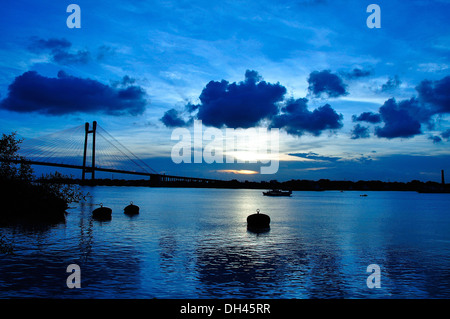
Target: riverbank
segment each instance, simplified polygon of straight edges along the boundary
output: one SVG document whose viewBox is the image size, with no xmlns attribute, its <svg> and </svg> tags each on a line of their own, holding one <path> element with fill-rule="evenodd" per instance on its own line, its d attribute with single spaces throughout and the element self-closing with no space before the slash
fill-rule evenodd
<svg viewBox="0 0 450 319">
<path fill-rule="evenodd" d="M 8 180 L 10 181 L 3 181 L 0 185 L 0 200 L 2 207 L 0 215 L 0 223 L 21 222 L 31 221 L 50 222 L 60 222 L 65 220 L 65 216 L 68 205 L 66 201 L 55 194 L 48 191 L 47 188 L 41 185 L 20 181 Z"/>
<path fill-rule="evenodd" d="M 365 191 L 412 191 L 428 193 L 450 192 L 450 185 L 433 182 L 423 182 L 416 180 L 407 183 L 401 182 L 365 181 L 334 181 L 327 179 L 322 179 L 317 181 L 307 180 L 293 180 L 281 182 L 273 180 L 268 182 L 264 181 L 259 182 L 231 180 L 227 181 L 213 180 L 206 182 L 184 182 L 186 181 L 156 182 L 147 179 L 135 180 L 105 179 L 85 180 L 67 178 L 56 181 L 51 181 L 67 184 L 74 184 L 90 186 L 122 186 L 145 187 L 167 187 L 190 188 L 219 188 L 242 189 L 284 189 L 296 191 L 314 191 L 337 190 L 348 191 L 352 190 Z"/>
</svg>

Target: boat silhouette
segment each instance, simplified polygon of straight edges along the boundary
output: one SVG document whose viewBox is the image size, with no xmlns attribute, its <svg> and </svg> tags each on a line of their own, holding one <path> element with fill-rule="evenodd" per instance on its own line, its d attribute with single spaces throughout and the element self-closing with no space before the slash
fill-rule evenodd
<svg viewBox="0 0 450 319">
<path fill-rule="evenodd" d="M 292 192 L 291 190 L 287 191 L 280 190 L 276 189 L 274 189 L 269 191 L 263 192 L 264 197 L 265 196 L 291 196 Z"/>
</svg>

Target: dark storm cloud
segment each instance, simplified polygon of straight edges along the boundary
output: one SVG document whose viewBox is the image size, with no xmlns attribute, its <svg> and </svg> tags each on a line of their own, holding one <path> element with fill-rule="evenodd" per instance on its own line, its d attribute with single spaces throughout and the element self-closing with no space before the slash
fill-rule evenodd
<svg viewBox="0 0 450 319">
<path fill-rule="evenodd" d="M 200 104 L 187 103 L 184 110 L 192 115 L 188 122 L 182 118 L 179 112 L 174 109 L 167 111 L 160 120 L 168 127 L 185 126 L 191 124 L 193 117 L 202 120 L 203 124 L 220 128 L 225 126 L 231 128 L 247 128 L 256 126 L 263 123 L 272 128 L 279 128 L 294 136 L 300 136 L 307 133 L 317 136 L 326 130 L 334 130 L 339 129 L 343 126 L 342 122 L 343 116 L 338 114 L 328 103 L 312 111 L 308 110 L 308 99 L 304 98 L 296 99 L 291 98 L 285 99 L 286 88 L 278 83 L 274 84 L 265 82 L 256 71 L 247 70 L 245 74 L 245 81 L 237 83 L 230 83 L 224 80 L 220 82 L 212 81 L 207 84 L 200 96 Z"/>
<path fill-rule="evenodd" d="M 306 133 L 309 133 L 315 136 L 319 136 L 324 130 L 332 130 L 339 129 L 343 126 L 342 121 L 343 117 L 342 114 L 338 114 L 328 103 L 310 112 L 307 105 L 308 100 L 304 98 L 295 100 L 291 99 L 286 101 L 286 105 L 282 109 L 283 113 L 278 115 L 273 118 L 270 127 L 284 129 L 289 134 L 296 136 L 300 136 Z"/>
<path fill-rule="evenodd" d="M 202 121 L 206 125 L 217 127 L 225 126 L 231 128 L 247 128 L 255 126 L 262 120 L 270 118 L 278 113 L 278 108 L 277 103 L 283 100 L 286 88 L 278 83 L 273 84 L 263 81 L 256 71 L 247 70 L 245 76 L 245 80 L 238 83 L 230 83 L 226 80 L 209 82 L 203 90 L 199 98 L 201 103 L 195 106 L 191 105 L 188 107 L 193 110 L 198 109 L 197 118 Z"/>
<path fill-rule="evenodd" d="M 33 37 L 30 44 L 28 48 L 31 52 L 38 53 L 44 52 L 51 54 L 52 60 L 56 63 L 65 65 L 70 64 L 85 64 L 89 62 L 91 58 L 91 56 L 89 52 L 85 50 L 81 50 L 74 52 L 68 52 L 72 45 L 67 39 L 61 38 L 62 39 L 53 38 L 47 39 L 49 40 Z"/>
<path fill-rule="evenodd" d="M 414 118 L 423 124 L 427 124 L 428 127 L 431 128 L 435 125 L 431 117 L 435 114 L 428 106 L 421 103 L 419 99 L 413 97 L 412 99 L 400 101 L 398 104 L 399 108 L 405 110 Z"/>
<path fill-rule="evenodd" d="M 353 115 L 352 120 L 355 122 L 365 122 L 373 124 L 381 123 L 385 126 L 375 128 L 375 136 L 391 139 L 394 138 L 407 138 L 422 134 L 422 125 L 426 125 L 430 128 L 433 127 L 434 123 L 431 118 L 433 114 L 430 109 L 421 104 L 418 99 L 414 98 L 397 102 L 393 97 L 392 99 L 387 100 L 379 110 L 379 113 L 367 112 L 362 112 L 359 116 Z M 355 139 L 363 137 L 368 137 L 368 128 L 356 125 L 353 130 L 351 139 Z"/>
<path fill-rule="evenodd" d="M 360 124 L 356 124 L 351 132 L 351 139 L 354 139 L 367 138 L 370 136 L 369 132 L 368 127 L 362 126 Z"/>
<path fill-rule="evenodd" d="M 381 115 L 379 114 L 374 113 L 370 112 L 364 112 L 359 115 L 360 116 L 353 115 L 352 118 L 353 122 L 361 122 L 376 123 L 380 123 L 381 121 Z"/>
<path fill-rule="evenodd" d="M 407 138 L 422 134 L 422 125 L 431 129 L 435 128 L 436 119 L 435 116 L 450 113 L 450 75 L 439 80 L 432 81 L 427 79 L 423 81 L 415 88 L 419 96 L 398 102 L 392 98 L 386 101 L 383 106 L 379 108 L 379 113 L 366 112 L 362 113 L 358 116 L 354 115 L 352 118 L 354 122 L 364 121 L 370 123 L 384 123 L 384 127 L 375 127 L 375 136 L 391 139 L 392 138 Z M 442 142 L 442 139 L 448 139 L 450 133 L 447 131 L 441 133 L 442 138 L 438 136 L 431 136 L 429 139 L 436 143 Z M 397 80 L 390 79 L 386 87 L 395 88 L 399 82 L 398 77 Z M 359 136 L 359 133 L 353 136 Z"/>
<path fill-rule="evenodd" d="M 396 103 L 395 99 L 391 98 L 385 102 L 379 111 L 385 126 L 375 128 L 375 136 L 391 139 L 394 138 L 407 138 L 422 134 L 421 127 L 421 122 L 416 118 L 411 115 L 409 111 L 410 107 L 414 107 L 415 99 L 401 101 L 400 103 Z"/>
<path fill-rule="evenodd" d="M 432 108 L 432 112 L 437 114 L 440 113 L 450 113 L 450 75 L 440 80 L 435 81 L 425 80 L 420 83 L 416 88 L 416 89 L 419 94 L 419 100 L 424 103 L 428 105 Z"/>
<path fill-rule="evenodd" d="M 328 70 L 324 70 L 322 71 L 315 71 L 311 73 L 308 79 L 309 84 L 308 89 L 309 93 L 316 97 L 319 97 L 325 94 L 329 97 L 337 97 L 347 95 L 346 86 L 340 77 L 332 73 Z"/>
<path fill-rule="evenodd" d="M 191 121 L 185 121 L 181 116 L 179 112 L 175 109 L 170 109 L 164 113 L 164 116 L 160 119 L 165 126 L 168 127 L 182 127 L 187 126 L 191 124 Z"/>
<path fill-rule="evenodd" d="M 64 72 L 60 71 L 57 78 L 51 78 L 40 75 L 34 71 L 29 71 L 15 78 L 12 84 L 9 85 L 8 92 L 8 96 L 0 102 L 0 108 L 8 110 L 23 113 L 34 112 L 51 115 L 60 115 L 80 112 L 87 113 L 96 113 L 100 112 L 112 115 L 138 115 L 143 113 L 147 102 L 145 98 L 146 94 L 142 88 L 138 86 L 129 86 L 125 88 L 115 88 L 101 83 L 95 80 L 80 78 L 68 75 Z"/>
</svg>

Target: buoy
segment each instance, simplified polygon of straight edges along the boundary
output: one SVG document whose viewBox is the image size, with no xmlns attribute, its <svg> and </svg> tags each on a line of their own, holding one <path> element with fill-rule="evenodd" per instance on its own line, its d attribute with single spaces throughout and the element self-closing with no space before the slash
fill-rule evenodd
<svg viewBox="0 0 450 319">
<path fill-rule="evenodd" d="M 247 218 L 247 225 L 248 229 L 254 231 L 258 232 L 265 231 L 270 229 L 270 218 L 268 215 L 260 213 L 260 209 L 256 209 L 256 214 L 249 215 Z"/>
<path fill-rule="evenodd" d="M 101 203 L 99 208 L 97 208 L 92 212 L 93 216 L 94 219 L 101 220 L 109 220 L 113 217 L 111 217 L 112 213 L 112 209 L 108 207 L 103 207 L 103 204 Z"/>
<path fill-rule="evenodd" d="M 133 202 L 130 202 L 130 205 L 126 206 L 124 209 L 124 213 L 130 215 L 140 214 L 139 213 L 139 206 L 133 204 Z"/>
</svg>

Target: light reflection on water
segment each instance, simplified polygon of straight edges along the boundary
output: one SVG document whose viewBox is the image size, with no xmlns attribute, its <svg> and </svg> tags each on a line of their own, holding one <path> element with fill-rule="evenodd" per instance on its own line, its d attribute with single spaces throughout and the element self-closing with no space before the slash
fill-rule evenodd
<svg viewBox="0 0 450 319">
<path fill-rule="evenodd" d="M 181 189 L 121 187 L 84 187 L 92 196 L 86 201 L 69 210 L 66 223 L 43 228 L 3 227 L 0 232 L 13 242 L 14 255 L 2 255 L 0 262 L 0 297 L 99 298 L 411 298 L 450 298 L 450 197 L 446 194 L 420 194 L 409 192 L 369 192 L 369 197 L 360 197 L 358 192 L 294 192 L 292 198 L 263 197 L 259 190 Z M 258 208 L 271 217 L 271 230 L 257 235 L 246 229 L 246 217 Z M 66 284 L 66 267 L 74 262 L 81 267 L 81 289 L 67 289 Z M 381 268 L 381 289 L 369 289 L 366 285 L 368 264 L 378 264 Z M 91 212 L 100 203 L 113 208 L 112 221 L 102 222 L 92 220 Z M 140 206 L 142 213 L 131 218 L 123 213 L 123 208 L 131 201 Z"/>
</svg>

